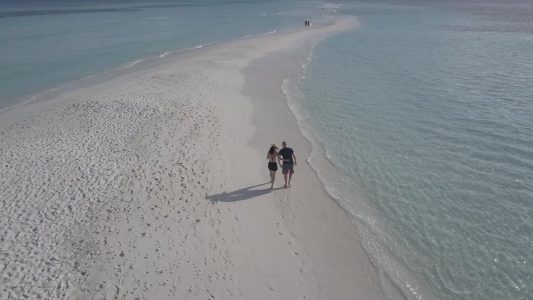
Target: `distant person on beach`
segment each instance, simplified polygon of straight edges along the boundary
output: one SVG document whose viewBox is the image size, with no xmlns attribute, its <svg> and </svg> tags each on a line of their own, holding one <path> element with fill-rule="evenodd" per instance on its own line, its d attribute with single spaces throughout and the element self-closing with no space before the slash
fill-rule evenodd
<svg viewBox="0 0 533 300">
<path fill-rule="evenodd" d="M 278 149 L 276 145 L 272 144 L 267 154 L 268 166 L 269 172 L 270 170 L 271 185 L 271 189 L 273 189 L 274 182 L 275 180 L 275 176 L 278 168 L 279 156 L 277 149 Z"/>
<path fill-rule="evenodd" d="M 279 152 L 279 157 L 283 159 L 283 163 L 282 165 L 280 161 L 280 164 L 282 168 L 282 174 L 284 175 L 284 179 L 285 183 L 284 187 L 290 187 L 291 180 L 294 173 L 294 166 L 298 164 L 297 163 L 295 155 L 293 149 L 288 147 L 285 141 L 283 141 L 282 144 L 282 148 Z"/>
</svg>

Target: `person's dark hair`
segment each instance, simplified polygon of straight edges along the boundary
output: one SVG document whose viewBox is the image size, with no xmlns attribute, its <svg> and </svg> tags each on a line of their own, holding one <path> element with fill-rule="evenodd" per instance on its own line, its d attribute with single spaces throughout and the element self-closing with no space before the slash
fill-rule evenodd
<svg viewBox="0 0 533 300">
<path fill-rule="evenodd" d="M 274 155 L 274 153 L 277 148 L 276 146 L 271 146 L 268 152 L 268 153 L 272 155 L 273 153 Z"/>
</svg>

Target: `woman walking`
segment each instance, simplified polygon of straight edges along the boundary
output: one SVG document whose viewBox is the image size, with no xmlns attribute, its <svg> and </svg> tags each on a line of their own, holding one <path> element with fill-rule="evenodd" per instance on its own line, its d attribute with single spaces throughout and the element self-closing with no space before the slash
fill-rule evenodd
<svg viewBox="0 0 533 300">
<path fill-rule="evenodd" d="M 276 172 L 278 168 L 278 161 L 279 155 L 277 149 L 278 149 L 276 145 L 272 144 L 267 154 L 268 166 L 269 172 L 270 170 L 271 185 L 271 189 L 273 189 L 273 187 L 275 179 Z"/>
</svg>

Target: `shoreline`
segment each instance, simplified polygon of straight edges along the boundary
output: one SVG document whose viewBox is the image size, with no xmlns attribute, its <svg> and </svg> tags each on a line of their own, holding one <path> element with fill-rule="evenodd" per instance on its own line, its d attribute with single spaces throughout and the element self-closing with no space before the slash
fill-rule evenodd
<svg viewBox="0 0 533 300">
<path fill-rule="evenodd" d="M 264 57 L 253 62 L 244 72 L 248 83 L 244 83 L 243 94 L 251 98 L 255 105 L 254 122 L 255 128 L 260 128 L 250 144 L 259 152 L 266 152 L 268 145 L 264 140 L 277 139 L 275 144 L 280 144 L 282 135 L 288 142 L 290 147 L 294 148 L 300 163 L 295 167 L 296 171 L 292 186 L 302 186 L 307 196 L 298 195 L 294 196 L 290 190 L 275 191 L 273 197 L 279 201 L 279 210 L 292 217 L 300 220 L 293 222 L 291 235 L 300 237 L 303 247 L 310 257 L 315 256 L 325 260 L 320 264 L 330 266 L 333 270 L 329 274 L 334 273 L 347 280 L 341 283 L 338 277 L 334 282 L 320 270 L 315 270 L 317 277 L 324 276 L 318 280 L 324 285 L 334 285 L 328 290 L 336 290 L 340 293 L 331 299 L 345 299 L 356 296 L 357 299 L 387 299 L 380 290 L 381 286 L 374 280 L 377 276 L 375 268 L 364 248 L 361 247 L 361 240 L 356 227 L 351 221 L 348 213 L 327 191 L 314 168 L 308 162 L 314 149 L 310 140 L 304 136 L 289 105 L 288 100 L 281 87 L 284 80 L 277 81 L 271 86 L 264 86 L 262 76 L 274 78 L 285 79 L 280 74 L 301 68 L 300 62 L 305 58 L 303 53 L 282 55 L 269 53 Z M 347 240 L 340 242 L 345 244 L 332 246 L 328 245 L 316 244 L 312 239 L 323 240 L 328 240 L 328 236 L 336 234 L 344 236 Z M 363 269 L 368 281 L 352 276 Z M 315 289 L 316 300 L 331 297 L 326 294 L 321 295 L 321 291 Z M 276 178 L 277 186 L 282 185 L 283 178 L 279 171 Z M 317 228 L 325 225 L 330 228 L 340 229 L 330 233 L 326 230 Z M 336 263 L 352 261 L 353 265 L 345 266 L 341 265 L 331 266 Z M 350 250 L 351 253 L 339 253 L 337 247 Z M 317 211 L 310 211 L 307 206 L 317 207 Z M 337 257 L 329 262 L 328 254 Z M 306 199 L 309 194 L 313 195 L 312 199 Z M 299 214 L 305 211 L 305 215 L 300 218 Z M 321 218 L 318 222 L 312 219 L 316 217 Z M 349 269 L 356 266 L 359 271 Z M 287 130 L 285 134 L 280 134 L 283 130 Z M 314 250 L 315 254 L 308 254 Z M 324 235 L 317 237 L 320 233 Z M 320 254 L 315 253 L 324 251 Z"/>
<path fill-rule="evenodd" d="M 352 18 L 340 18 L 333 24 L 238 40 L 207 48 L 145 70 L 130 72 L 95 85 L 69 91 L 50 101 L 28 105 L 23 109 L 26 119 L 4 128 L 0 136 L 17 168 L 33 160 L 39 163 L 34 172 L 44 178 L 31 183 L 51 196 L 29 191 L 38 197 L 32 207 L 41 209 L 37 215 L 27 211 L 19 214 L 40 232 L 53 220 L 57 233 L 45 237 L 29 234 L 18 242 L 33 241 L 43 249 L 48 249 L 47 257 L 41 257 L 38 248 L 32 248 L 29 257 L 18 257 L 26 268 L 18 269 L 10 264 L 3 268 L 16 270 L 15 277 L 7 279 L 6 290 L 10 295 L 25 294 L 65 298 L 108 297 L 162 299 L 179 297 L 183 299 L 210 298 L 269 298 L 342 299 L 355 296 L 362 299 L 384 299 L 375 270 L 360 244 L 356 229 L 344 211 L 325 192 L 315 173 L 302 159 L 310 154 L 311 146 L 302 135 L 281 90 L 284 74 L 295 68 L 302 51 L 322 37 L 355 27 Z M 265 184 L 267 176 L 263 153 L 271 142 L 279 143 L 286 138 L 290 146 L 294 146 L 299 160 L 292 188 L 270 191 Z M 15 189 L 7 189 L 11 202 L 2 206 L 9 213 L 17 212 L 17 205 L 23 198 L 15 182 Z M 43 273 L 49 278 L 27 278 L 23 274 L 44 263 L 52 267 Z M 13 173 L 14 166 L 8 165 L 0 169 L 4 175 L 30 179 L 35 175 Z M 7 234 L 21 232 L 20 222 L 16 220 L 7 229 Z M 5 252 L 12 260 L 18 245 L 10 242 Z M 278 171 L 277 188 L 282 180 Z M 278 123 L 267 117 L 281 118 Z M 19 154 L 16 149 L 27 149 Z M 279 135 L 284 128 L 286 136 Z"/>
</svg>

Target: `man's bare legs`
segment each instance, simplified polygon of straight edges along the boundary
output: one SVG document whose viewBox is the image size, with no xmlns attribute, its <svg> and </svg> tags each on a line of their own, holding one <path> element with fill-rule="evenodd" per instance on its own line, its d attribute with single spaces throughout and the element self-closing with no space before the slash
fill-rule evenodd
<svg viewBox="0 0 533 300">
<path fill-rule="evenodd" d="M 289 172 L 288 181 L 288 185 L 286 186 L 290 187 L 291 185 L 291 181 L 293 173 L 291 172 Z"/>
<path fill-rule="evenodd" d="M 284 176 L 284 180 L 285 184 L 284 187 L 290 187 L 291 185 L 291 181 L 293 173 L 289 171 L 287 175 L 287 173 L 283 174 Z"/>
</svg>

